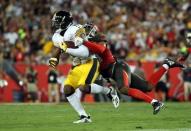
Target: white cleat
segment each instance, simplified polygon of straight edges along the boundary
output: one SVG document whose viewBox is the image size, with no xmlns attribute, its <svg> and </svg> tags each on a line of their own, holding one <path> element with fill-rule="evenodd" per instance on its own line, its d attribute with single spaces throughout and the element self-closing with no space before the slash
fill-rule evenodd
<svg viewBox="0 0 191 131">
<path fill-rule="evenodd" d="M 86 116 L 82 115 L 81 117 L 80 115 L 80 119 L 76 121 L 72 122 L 75 124 L 84 123 L 91 123 L 92 121 L 90 117 L 91 116 Z"/>
<path fill-rule="evenodd" d="M 110 98 L 111 96 L 112 102 L 115 108 L 118 108 L 119 106 L 120 100 L 118 96 L 117 91 L 114 87 L 111 86 L 111 88 L 110 86 L 111 90 L 109 94 Z"/>
</svg>

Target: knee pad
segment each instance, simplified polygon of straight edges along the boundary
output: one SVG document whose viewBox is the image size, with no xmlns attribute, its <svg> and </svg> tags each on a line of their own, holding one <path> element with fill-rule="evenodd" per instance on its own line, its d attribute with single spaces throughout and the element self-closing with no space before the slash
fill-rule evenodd
<svg viewBox="0 0 191 131">
<path fill-rule="evenodd" d="M 91 87 L 88 85 L 84 85 L 86 86 L 81 86 L 79 87 L 80 91 L 84 92 L 85 93 L 91 93 Z"/>
<path fill-rule="evenodd" d="M 75 92 L 75 89 L 71 86 L 67 85 L 65 86 L 64 87 L 64 93 L 66 97 L 70 96 L 71 95 Z"/>
</svg>

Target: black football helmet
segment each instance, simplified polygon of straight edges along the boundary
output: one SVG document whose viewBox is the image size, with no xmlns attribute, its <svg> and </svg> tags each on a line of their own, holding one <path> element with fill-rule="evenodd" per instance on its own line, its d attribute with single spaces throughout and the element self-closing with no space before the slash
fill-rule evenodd
<svg viewBox="0 0 191 131">
<path fill-rule="evenodd" d="M 52 19 L 52 27 L 55 29 L 60 29 L 64 30 L 68 28 L 68 26 L 72 24 L 73 23 L 73 19 L 71 14 L 69 13 L 71 12 L 63 11 L 59 11 L 55 13 Z"/>
</svg>

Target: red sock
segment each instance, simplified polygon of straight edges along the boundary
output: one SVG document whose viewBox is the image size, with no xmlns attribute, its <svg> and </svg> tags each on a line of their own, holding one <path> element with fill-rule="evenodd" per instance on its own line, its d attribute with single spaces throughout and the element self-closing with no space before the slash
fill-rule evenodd
<svg viewBox="0 0 191 131">
<path fill-rule="evenodd" d="M 167 70 L 168 69 L 165 69 L 162 65 L 156 72 L 151 75 L 151 76 L 148 80 L 148 82 L 154 86 L 155 86 L 164 74 Z"/>
<path fill-rule="evenodd" d="M 152 98 L 146 94 L 141 91 L 137 89 L 132 88 L 128 88 L 128 95 L 133 97 L 134 98 L 141 99 L 139 100 L 144 100 L 145 102 L 152 103 L 150 102 L 154 99 Z"/>
</svg>

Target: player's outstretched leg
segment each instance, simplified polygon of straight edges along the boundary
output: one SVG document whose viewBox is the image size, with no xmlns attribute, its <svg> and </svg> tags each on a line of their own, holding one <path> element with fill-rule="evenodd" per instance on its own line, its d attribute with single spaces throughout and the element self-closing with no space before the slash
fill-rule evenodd
<svg viewBox="0 0 191 131">
<path fill-rule="evenodd" d="M 134 86 L 140 85 L 140 83 L 136 83 L 134 80 L 134 82 L 132 81 L 131 76 L 131 71 L 130 73 L 128 65 L 124 64 L 125 63 L 120 64 L 122 63 L 117 63 L 115 67 L 114 75 L 114 79 L 116 82 L 120 92 L 125 95 L 128 95 L 133 97 L 134 98 L 139 99 L 151 104 L 152 105 L 156 105 L 153 103 L 158 103 L 159 101 L 151 97 L 140 90 L 139 89 L 135 89 L 135 87 L 132 87 L 132 84 L 129 84 L 133 82 L 134 83 Z M 161 107 L 159 106 L 153 106 L 154 110 L 153 112 L 155 112 L 154 114 L 158 113 L 159 112 Z"/>
<path fill-rule="evenodd" d="M 130 87 L 136 88 L 144 92 L 149 92 L 153 89 L 164 74 L 171 68 L 173 68 L 178 67 L 183 68 L 184 66 L 176 61 L 169 58 L 166 58 L 163 63 L 161 67 L 159 67 L 159 69 L 152 74 L 148 80 L 145 80 L 137 75 L 133 73 L 131 73 L 131 83 Z"/>
<path fill-rule="evenodd" d="M 138 99 L 143 100 L 146 102 L 151 103 L 151 104 L 153 107 L 153 113 L 154 115 L 158 113 L 163 106 L 165 104 L 153 98 L 148 95 L 137 89 L 129 88 L 128 91 L 128 95 L 133 97 L 134 98 Z"/>
<path fill-rule="evenodd" d="M 166 58 L 163 63 L 163 64 L 156 72 L 152 74 L 150 78 L 148 79 L 148 83 L 154 87 L 165 73 L 167 73 L 165 72 L 169 70 L 168 69 L 177 67 L 184 68 L 184 66 L 176 61 L 169 58 Z"/>
<path fill-rule="evenodd" d="M 88 116 L 83 107 L 81 104 L 81 101 L 80 100 L 75 93 L 75 90 L 72 86 L 66 85 L 64 87 L 64 93 L 67 99 L 70 104 L 78 114 L 80 117 L 80 119 L 76 121 L 72 122 L 75 123 L 88 123 L 92 122 L 90 118 L 90 116 Z"/>
</svg>

